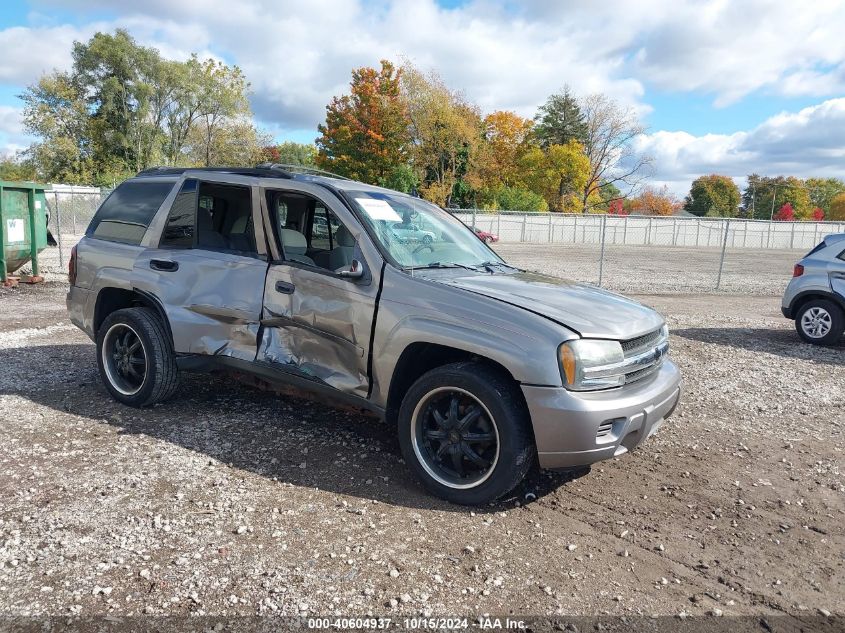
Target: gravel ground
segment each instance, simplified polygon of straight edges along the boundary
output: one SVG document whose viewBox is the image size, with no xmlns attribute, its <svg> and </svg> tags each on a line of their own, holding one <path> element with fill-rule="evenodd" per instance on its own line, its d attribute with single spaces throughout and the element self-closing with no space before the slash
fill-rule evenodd
<svg viewBox="0 0 845 633">
<path fill-rule="evenodd" d="M 409 476 L 390 429 L 372 418 L 237 385 L 227 378 L 186 374 L 176 400 L 144 411 L 126 408 L 109 399 L 98 378 L 93 344 L 65 320 L 63 283 L 0 290 L 0 593 L 0 615 L 156 615 L 329 614 L 437 615 L 502 614 L 754 616 L 784 620 L 810 629 L 832 613 L 842 615 L 845 558 L 843 452 L 845 347 L 822 349 L 803 344 L 780 313 L 777 296 L 753 296 L 762 287 L 754 280 L 744 295 L 639 295 L 638 299 L 662 311 L 670 322 L 672 354 L 684 372 L 685 390 L 679 410 L 648 443 L 635 452 L 574 475 L 535 473 L 509 500 L 473 511 L 428 497 Z M 546 253 L 536 267 L 557 271 Z"/>
</svg>

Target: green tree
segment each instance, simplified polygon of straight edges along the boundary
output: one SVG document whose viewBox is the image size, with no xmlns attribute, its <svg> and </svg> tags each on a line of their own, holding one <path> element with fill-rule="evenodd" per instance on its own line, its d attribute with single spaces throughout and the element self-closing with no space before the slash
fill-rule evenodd
<svg viewBox="0 0 845 633">
<path fill-rule="evenodd" d="M 716 174 L 702 176 L 693 181 L 689 193 L 685 199 L 684 210 L 697 216 L 722 217 L 737 217 L 741 198 L 739 189 L 730 177 Z"/>
<path fill-rule="evenodd" d="M 194 54 L 185 62 L 164 60 L 156 49 L 139 46 L 125 30 L 117 30 L 113 34 L 97 33 L 86 43 L 74 42 L 71 72 L 46 74 L 23 92 L 25 129 L 40 139 L 27 150 L 27 157 L 36 167 L 40 178 L 55 182 L 111 184 L 153 164 L 190 165 L 208 165 L 227 157 L 253 156 L 252 142 L 263 140 L 253 125 L 247 97 L 249 85 L 240 70 L 211 60 L 200 62 Z M 235 131 L 243 136 L 234 139 Z"/>
<path fill-rule="evenodd" d="M 811 201 L 814 207 L 821 208 L 826 215 L 829 213 L 832 200 L 837 196 L 845 192 L 845 182 L 836 178 L 808 178 L 805 183 L 809 193 Z"/>
<path fill-rule="evenodd" d="M 494 191 L 493 204 L 488 207 L 503 210 L 526 211 L 548 211 L 548 205 L 544 198 L 539 194 L 524 188 L 505 186 L 501 186 Z"/>
<path fill-rule="evenodd" d="M 571 94 L 568 87 L 564 87 L 561 93 L 551 95 L 539 109 L 535 117 L 534 135 L 543 148 L 553 145 L 565 145 L 573 140 L 583 144 L 587 137 L 588 129 L 584 114 L 575 96 Z"/>
<path fill-rule="evenodd" d="M 112 177 L 140 170 L 149 165 L 160 130 L 156 123 L 158 113 L 153 111 L 153 97 L 161 59 L 157 50 L 139 46 L 126 30 L 118 29 L 114 34 L 96 33 L 87 43 L 75 42 L 73 46 L 73 81 L 78 84 L 86 98 L 91 115 L 88 130 L 93 149 L 93 157 L 97 171 Z"/>
<path fill-rule="evenodd" d="M 42 76 L 36 83 L 27 87 L 20 97 L 23 102 L 23 126 L 26 131 L 39 139 L 24 152 L 35 167 L 40 177 L 51 182 L 65 182 L 75 184 L 92 183 L 94 170 L 93 151 L 89 130 L 90 117 L 82 87 L 69 73 L 54 72 Z"/>
<path fill-rule="evenodd" d="M 312 144 L 300 143 L 289 141 L 285 141 L 277 146 L 278 152 L 278 162 L 283 164 L 309 166 L 316 166 L 317 150 L 316 146 Z"/>
<path fill-rule="evenodd" d="M 418 188 L 420 183 L 418 178 L 413 169 L 408 164 L 402 164 L 396 166 L 387 176 L 384 182 L 384 186 L 388 188 L 406 193 L 410 193 Z"/>
<path fill-rule="evenodd" d="M 830 209 L 825 218 L 826 220 L 835 221 L 845 221 L 845 193 L 840 193 L 831 200 Z"/>
<path fill-rule="evenodd" d="M 33 163 L 29 161 L 19 159 L 22 157 L 15 157 L 7 156 L 0 159 L 0 180 L 5 181 L 33 181 L 37 179 L 37 174 L 36 169 Z"/>
<path fill-rule="evenodd" d="M 785 204 L 789 202 L 797 219 L 804 219 L 810 216 L 814 207 L 808 190 L 804 182 L 793 176 L 766 177 L 755 174 L 750 174 L 747 179 L 748 183 L 742 195 L 742 204 L 745 214 L 756 219 L 769 219 Z"/>
<path fill-rule="evenodd" d="M 613 183 L 608 182 L 600 185 L 598 192 L 601 202 L 599 209 L 606 212 L 610 210 L 611 206 L 614 201 L 619 201 L 621 202 L 624 196 L 619 188 Z"/>
<path fill-rule="evenodd" d="M 204 65 L 194 53 L 185 63 L 173 62 L 165 64 L 162 76 L 167 85 L 172 87 L 171 97 L 164 105 L 164 121 L 165 131 L 164 154 L 168 165 L 181 165 L 187 160 L 186 147 L 189 137 L 198 121 L 205 113 L 208 108 L 208 96 L 205 91 L 206 73 Z"/>
<path fill-rule="evenodd" d="M 477 107 L 465 99 L 463 95 L 448 88 L 436 73 L 423 73 L 407 63 L 402 70 L 401 84 L 404 107 L 409 123 L 411 164 L 420 181 L 420 193 L 426 198 L 442 206 L 450 205 L 457 184 L 472 178 L 483 134 L 482 121 Z"/>
<path fill-rule="evenodd" d="M 256 147 L 258 135 L 252 123 L 252 114 L 247 96 L 249 85 L 240 69 L 210 59 L 203 62 L 200 80 L 204 96 L 201 106 L 201 113 L 194 128 L 193 140 L 190 153 L 195 164 L 210 166 L 232 164 L 225 156 L 247 156 L 243 151 L 230 152 L 233 144 L 232 132 L 240 132 L 248 134 L 243 140 L 250 148 L 249 154 L 254 162 L 260 158 L 260 146 Z"/>
<path fill-rule="evenodd" d="M 388 61 L 382 60 L 380 69 L 364 67 L 353 70 L 350 87 L 351 94 L 333 98 L 326 108 L 326 122 L 317 127 L 321 135 L 316 141 L 318 152 L 316 160 L 319 167 L 338 174 L 373 184 L 383 184 L 396 167 L 405 162 L 408 142 L 408 124 L 400 93 L 400 83 L 401 71 Z"/>
<path fill-rule="evenodd" d="M 564 145 L 552 145 L 544 149 L 536 147 L 526 152 L 521 161 L 523 184 L 530 190 L 540 195 L 545 199 L 550 210 L 560 212 L 577 210 L 582 211 L 580 194 L 587 181 L 590 171 L 589 161 L 578 141 L 571 141 Z"/>
</svg>

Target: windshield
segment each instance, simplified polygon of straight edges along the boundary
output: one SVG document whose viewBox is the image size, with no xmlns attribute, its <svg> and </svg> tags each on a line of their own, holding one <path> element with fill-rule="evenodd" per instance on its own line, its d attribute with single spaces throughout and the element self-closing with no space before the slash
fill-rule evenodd
<svg viewBox="0 0 845 633">
<path fill-rule="evenodd" d="M 430 267 L 456 265 L 473 267 L 493 263 L 503 263 L 501 259 L 461 222 L 440 208 L 424 200 L 401 194 L 371 191 L 349 191 L 350 196 L 360 211 L 363 218 L 371 227 L 376 238 L 395 261 L 404 268 Z"/>
</svg>

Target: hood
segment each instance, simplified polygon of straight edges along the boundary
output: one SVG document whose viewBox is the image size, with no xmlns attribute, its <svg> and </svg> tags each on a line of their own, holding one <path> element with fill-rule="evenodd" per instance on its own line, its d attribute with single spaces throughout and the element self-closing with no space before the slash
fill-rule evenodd
<svg viewBox="0 0 845 633">
<path fill-rule="evenodd" d="M 438 276 L 438 282 L 493 298 L 546 317 L 579 333 L 583 337 L 625 340 L 639 336 L 661 327 L 665 321 L 661 315 L 653 310 L 625 297 L 591 286 L 536 273 L 522 271 L 512 274 L 470 274 L 455 276 Z"/>
</svg>

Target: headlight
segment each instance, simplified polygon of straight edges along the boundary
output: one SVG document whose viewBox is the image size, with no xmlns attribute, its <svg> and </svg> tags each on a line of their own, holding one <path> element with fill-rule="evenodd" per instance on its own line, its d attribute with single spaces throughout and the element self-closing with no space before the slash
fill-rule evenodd
<svg viewBox="0 0 845 633">
<path fill-rule="evenodd" d="M 560 365 L 564 385 L 570 389 L 581 391 L 604 389 L 625 385 L 625 375 L 621 366 L 624 360 L 624 356 L 621 344 L 616 341 L 589 339 L 578 339 L 561 344 L 559 351 Z"/>
</svg>

